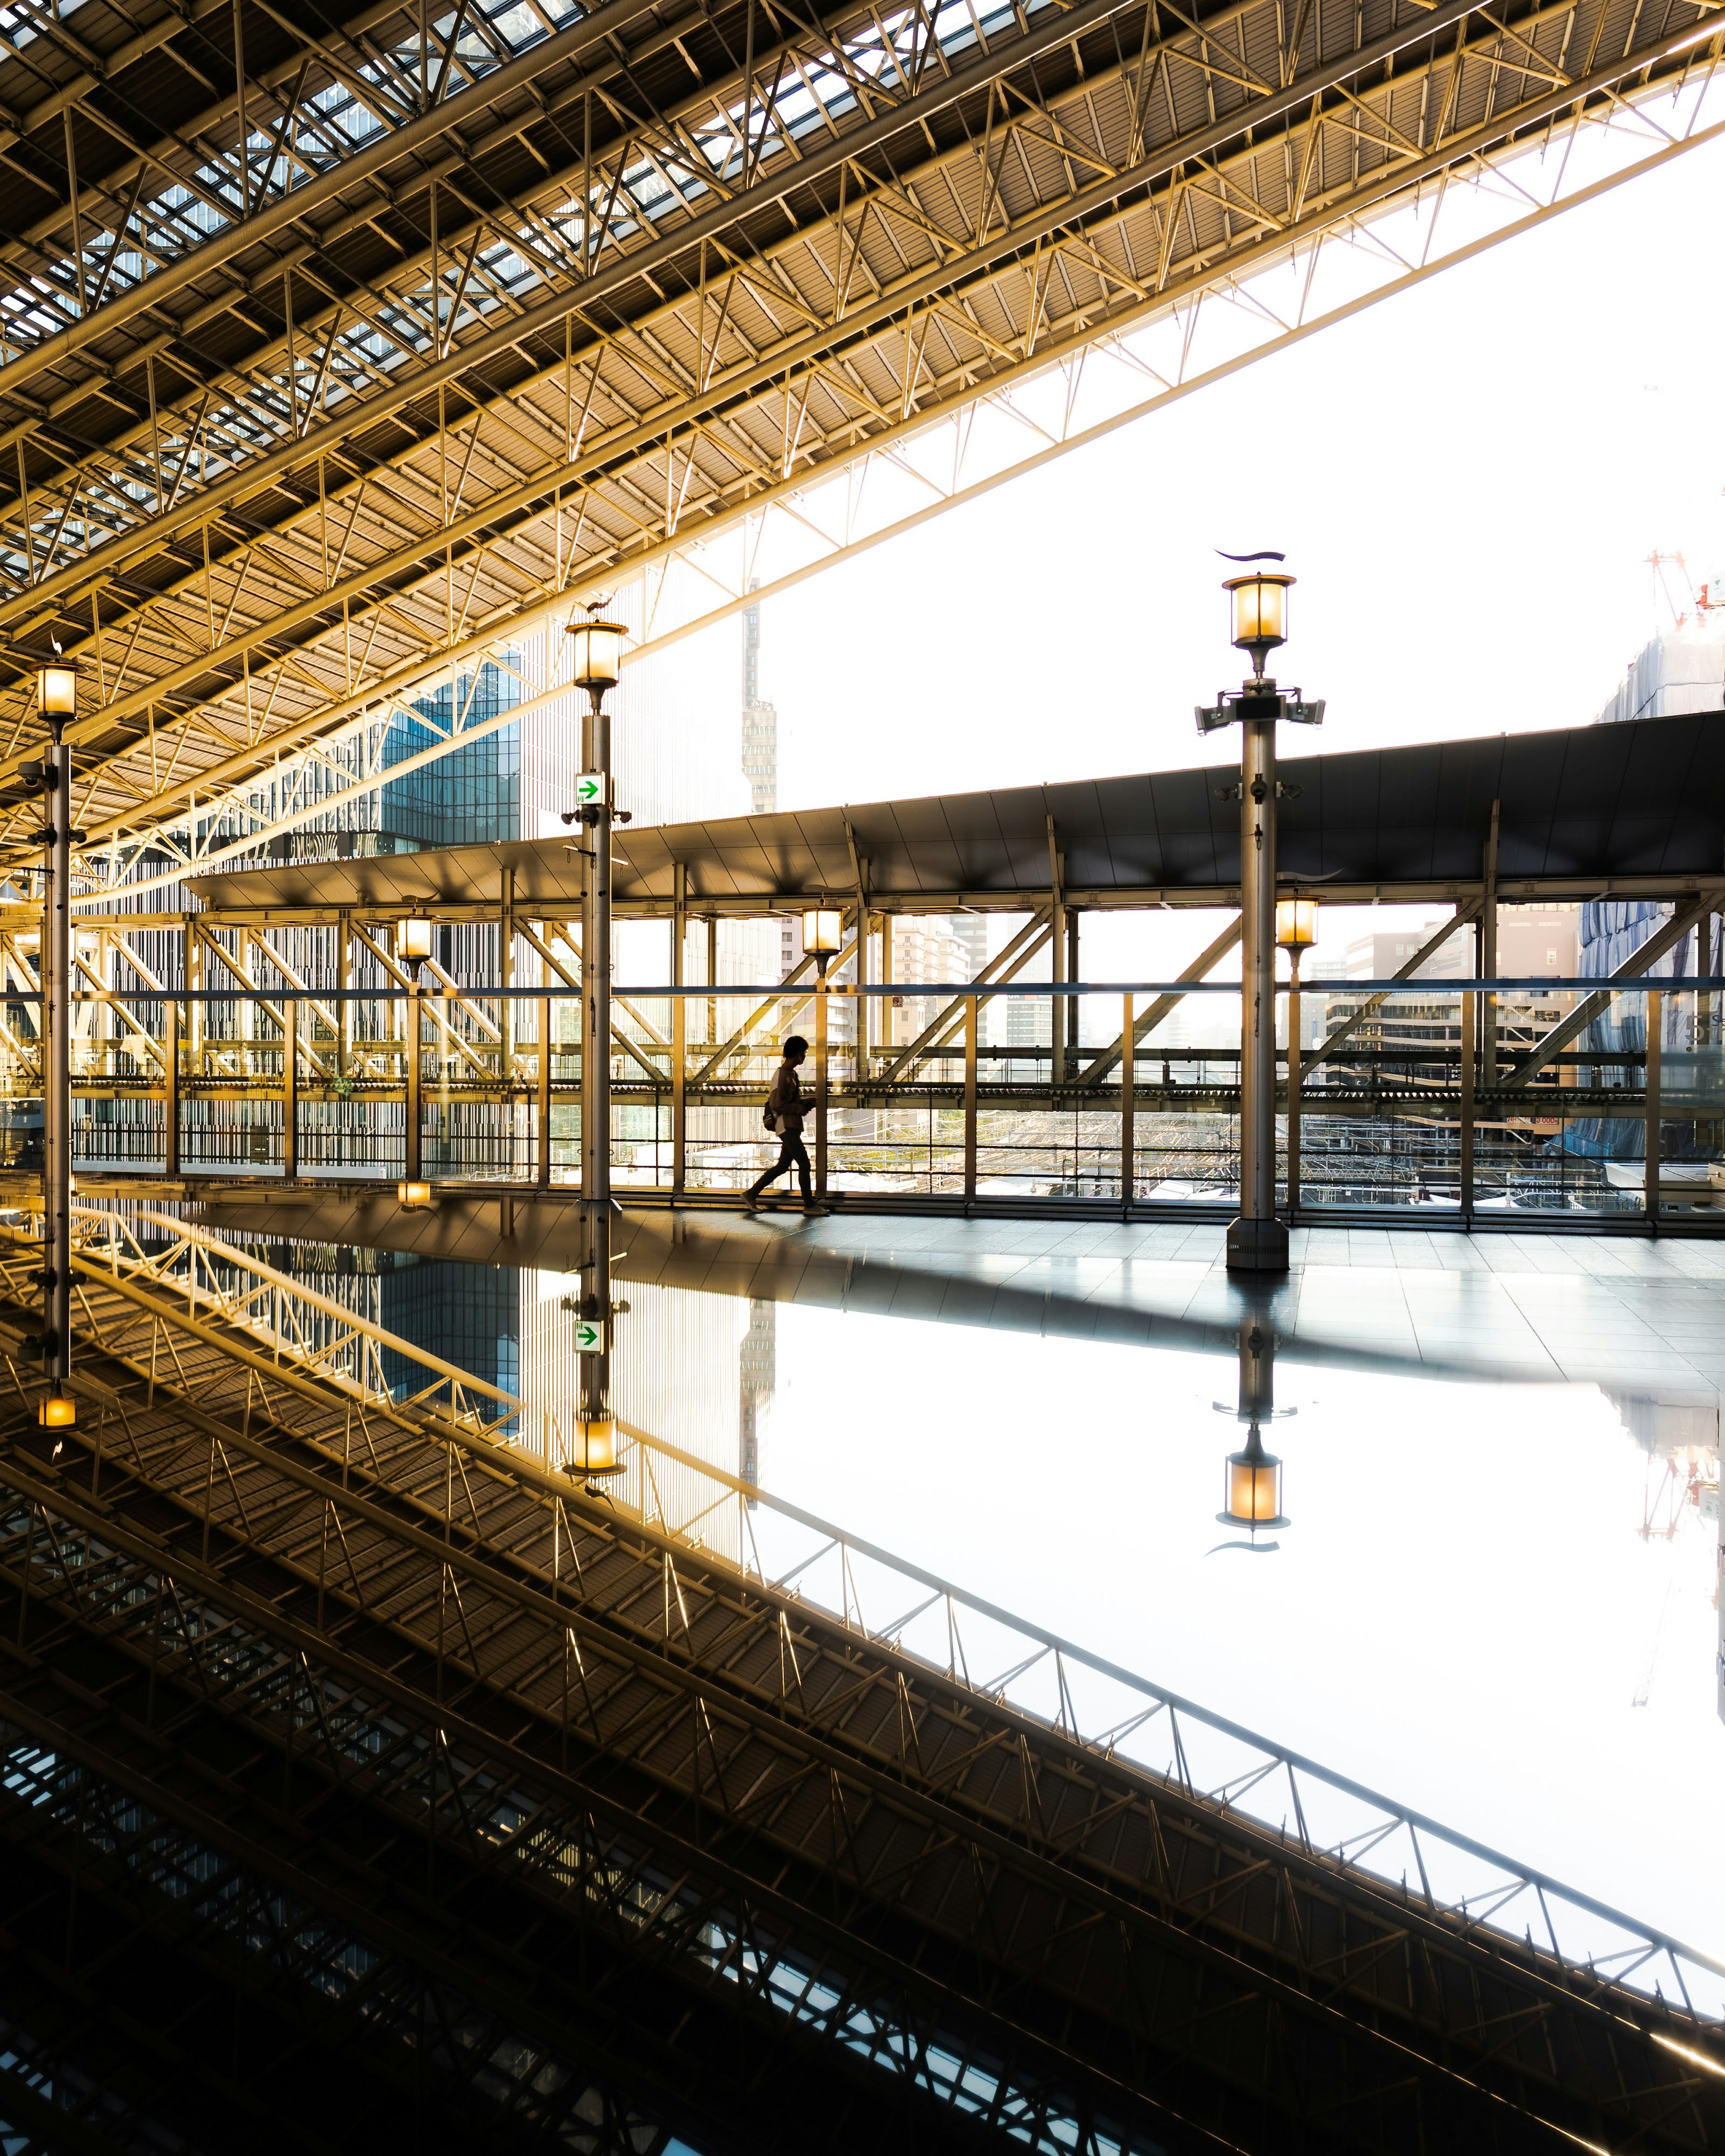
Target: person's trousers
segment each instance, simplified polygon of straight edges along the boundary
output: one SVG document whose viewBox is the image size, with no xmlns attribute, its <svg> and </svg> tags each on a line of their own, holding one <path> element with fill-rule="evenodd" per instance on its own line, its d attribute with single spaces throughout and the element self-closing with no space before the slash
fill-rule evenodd
<svg viewBox="0 0 1725 2156">
<path fill-rule="evenodd" d="M 777 1163 L 761 1176 L 747 1194 L 752 1198 L 758 1196 L 768 1185 L 793 1165 L 797 1168 L 803 1201 L 805 1204 L 812 1203 L 812 1186 L 809 1159 L 800 1133 L 785 1133 L 781 1136 L 781 1152 Z"/>
</svg>

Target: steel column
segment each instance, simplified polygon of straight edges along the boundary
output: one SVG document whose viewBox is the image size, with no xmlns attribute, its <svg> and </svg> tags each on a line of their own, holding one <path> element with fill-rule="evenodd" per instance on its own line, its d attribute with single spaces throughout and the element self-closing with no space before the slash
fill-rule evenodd
<svg viewBox="0 0 1725 2156">
<path fill-rule="evenodd" d="M 683 1194 L 686 1173 L 686 998 L 678 994 L 672 998 L 670 1035 L 671 1057 L 672 1194 L 678 1198 Z M 674 868 L 674 906 L 671 924 L 670 978 L 673 987 L 683 986 L 685 972 L 687 870 L 679 862 Z"/>
<path fill-rule="evenodd" d="M 1286 1093 L 1286 1199 L 1289 1223 L 1291 1226 L 1299 1205 L 1301 1058 L 1301 1013 L 1299 971 L 1300 952 L 1296 945 L 1290 949 L 1290 983 L 1287 1003 Z"/>
<path fill-rule="evenodd" d="M 966 1023 L 963 1106 L 963 1124 L 964 1196 L 968 1210 L 976 1195 L 978 1146 L 978 1052 L 981 1006 L 980 998 L 973 993 L 966 998 Z"/>
<path fill-rule="evenodd" d="M 1276 756 L 1274 719 L 1242 719 L 1240 832 L 1242 973 L 1240 1118 L 1240 1215 L 1228 1230 L 1227 1265 L 1230 1270 L 1280 1272 L 1287 1270 L 1287 1229 L 1276 1211 L 1276 1111 L 1275 937 Z"/>
<path fill-rule="evenodd" d="M 1495 978 L 1498 972 L 1497 869 L 1501 801 L 1493 799 L 1482 866 L 1483 896 L 1480 921 L 1478 972 L 1481 978 Z M 1488 992 L 1479 1012 L 1483 1082 L 1487 1090 L 1494 1090 L 1497 1083 L 1497 1034 L 1495 999 Z"/>
<path fill-rule="evenodd" d="M 405 1075 L 404 1174 L 409 1183 L 422 1179 L 422 991 L 416 981 L 406 992 L 403 1016 Z"/>
<path fill-rule="evenodd" d="M 552 1157 L 552 1000 L 547 996 L 541 998 L 538 1004 L 539 1054 L 537 1074 L 536 1183 L 540 1190 L 548 1189 L 551 1183 Z"/>
<path fill-rule="evenodd" d="M 45 1364 L 51 1387 L 59 1391 L 69 1373 L 71 1350 L 71 750 L 63 737 L 63 722 L 55 719 L 47 764 L 49 782 L 43 871 L 44 916 L 40 943 L 40 968 L 47 1036 L 44 1075 L 44 1258 Z"/>
<path fill-rule="evenodd" d="M 1476 991 L 1465 989 L 1461 994 L 1460 1057 L 1460 1204 L 1464 1225 L 1471 1229 L 1474 1206 L 1476 1116 L 1475 1105 Z"/>
<path fill-rule="evenodd" d="M 1121 1117 L 1120 1158 L 1122 1219 L 1129 1218 L 1136 1191 L 1135 1158 L 1135 1000 L 1133 992 L 1128 991 L 1123 995 L 1120 1055 Z"/>
<path fill-rule="evenodd" d="M 815 1093 L 816 1148 L 814 1163 L 815 1195 L 824 1200 L 827 1192 L 829 1155 L 828 980 L 823 973 L 817 984 L 815 997 Z"/>
<path fill-rule="evenodd" d="M 603 702 L 603 689 L 593 689 L 583 724 L 583 770 L 598 775 L 602 790 L 586 855 L 583 913 L 582 1191 L 587 1232 L 583 1314 L 606 1322 L 605 1351 L 581 1358 L 582 1413 L 590 1421 L 609 1414 L 611 1222 L 610 1152 L 610 1093 L 613 782 L 610 764 L 610 721 Z"/>
<path fill-rule="evenodd" d="M 180 1056 L 180 1004 L 172 998 L 164 1006 L 163 1042 L 165 1064 L 164 1071 L 164 1165 L 167 1179 L 177 1180 L 181 1173 L 179 1065 Z"/>
<path fill-rule="evenodd" d="M 1645 1204 L 1647 1220 L 1656 1230 L 1659 1221 L 1661 1198 L 1660 1157 L 1662 1132 L 1661 1101 L 1661 1071 L 1663 992 L 1657 990 L 1645 991 Z"/>
<path fill-rule="evenodd" d="M 298 1050 L 299 998 L 289 996 L 284 1002 L 283 1068 L 282 1100 L 284 1124 L 284 1179 L 291 1183 L 298 1178 Z"/>
</svg>

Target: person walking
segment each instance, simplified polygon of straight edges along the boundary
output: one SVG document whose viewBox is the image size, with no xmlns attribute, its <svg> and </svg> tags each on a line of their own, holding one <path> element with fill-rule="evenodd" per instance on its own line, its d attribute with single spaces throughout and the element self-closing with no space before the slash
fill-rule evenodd
<svg viewBox="0 0 1725 2156">
<path fill-rule="evenodd" d="M 763 1111 L 763 1125 L 779 1137 L 781 1149 L 778 1161 L 762 1175 L 746 1194 L 745 1211 L 757 1212 L 766 1186 L 793 1165 L 798 1171 L 803 1211 L 813 1215 L 824 1209 L 814 1204 L 809 1157 L 802 1138 L 804 1116 L 803 1101 L 798 1072 L 808 1053 L 808 1041 L 800 1034 L 792 1034 L 783 1043 L 783 1061 L 776 1071 Z"/>
</svg>

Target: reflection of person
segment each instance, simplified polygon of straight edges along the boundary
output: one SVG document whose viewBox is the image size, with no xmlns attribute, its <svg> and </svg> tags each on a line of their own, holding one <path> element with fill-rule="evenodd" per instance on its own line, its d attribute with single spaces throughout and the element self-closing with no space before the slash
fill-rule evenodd
<svg viewBox="0 0 1725 2156">
<path fill-rule="evenodd" d="M 783 1041 L 783 1061 L 776 1072 L 763 1111 L 763 1125 L 780 1137 L 779 1159 L 747 1190 L 745 1209 L 757 1211 L 764 1188 L 794 1164 L 797 1169 L 804 1211 L 814 1212 L 809 1162 L 802 1138 L 804 1115 L 803 1098 L 798 1072 L 809 1050 L 804 1037 L 794 1034 Z"/>
</svg>

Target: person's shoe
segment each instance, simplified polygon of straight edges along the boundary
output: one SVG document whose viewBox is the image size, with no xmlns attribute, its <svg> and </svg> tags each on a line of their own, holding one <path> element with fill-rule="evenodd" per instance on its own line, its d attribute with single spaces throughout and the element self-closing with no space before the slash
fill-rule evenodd
<svg viewBox="0 0 1725 2156">
<path fill-rule="evenodd" d="M 817 1202 L 805 1202 L 801 1209 L 804 1216 L 809 1218 L 828 1217 L 832 1210 L 829 1205 Z"/>
<path fill-rule="evenodd" d="M 759 1194 L 751 1192 L 745 1195 L 743 1209 L 746 1214 L 755 1214 L 760 1210 L 762 1202 Z"/>
</svg>

